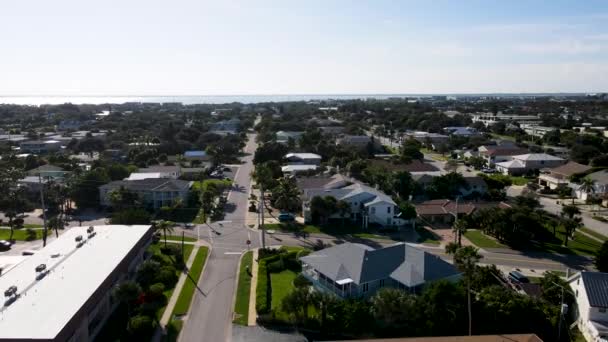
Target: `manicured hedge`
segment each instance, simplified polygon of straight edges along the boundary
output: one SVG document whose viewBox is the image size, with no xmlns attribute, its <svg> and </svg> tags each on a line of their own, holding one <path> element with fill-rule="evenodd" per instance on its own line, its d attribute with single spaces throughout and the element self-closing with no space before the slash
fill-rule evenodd
<svg viewBox="0 0 608 342">
<path fill-rule="evenodd" d="M 269 286 L 270 284 L 270 279 L 269 274 L 267 270 L 267 261 L 263 259 L 259 261 L 258 271 L 258 275 L 256 291 L 256 310 L 258 314 L 265 314 L 269 312 L 271 305 L 271 294 Z"/>
</svg>

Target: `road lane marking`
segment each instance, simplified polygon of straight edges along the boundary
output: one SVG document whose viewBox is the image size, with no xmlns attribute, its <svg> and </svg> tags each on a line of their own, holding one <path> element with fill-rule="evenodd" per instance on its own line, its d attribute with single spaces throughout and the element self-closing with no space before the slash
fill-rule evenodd
<svg viewBox="0 0 608 342">
<path fill-rule="evenodd" d="M 226 252 L 223 254 L 228 255 L 239 255 L 243 253 L 241 252 Z"/>
</svg>

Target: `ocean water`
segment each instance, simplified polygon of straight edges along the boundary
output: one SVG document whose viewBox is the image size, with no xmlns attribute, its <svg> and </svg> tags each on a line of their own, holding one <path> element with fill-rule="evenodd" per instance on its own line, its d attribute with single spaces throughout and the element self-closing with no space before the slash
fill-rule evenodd
<svg viewBox="0 0 608 342">
<path fill-rule="evenodd" d="M 147 102 L 156 103 L 179 102 L 186 104 L 219 104 L 237 102 L 248 104 L 250 103 L 273 102 L 301 101 L 318 100 L 329 100 L 366 99 L 370 98 L 381 99 L 395 97 L 418 96 L 416 95 L 394 94 L 328 94 L 326 95 L 227 95 L 205 96 L 0 96 L 0 104 L 38 105 L 71 103 L 76 104 L 121 104 L 127 102 Z"/>
</svg>

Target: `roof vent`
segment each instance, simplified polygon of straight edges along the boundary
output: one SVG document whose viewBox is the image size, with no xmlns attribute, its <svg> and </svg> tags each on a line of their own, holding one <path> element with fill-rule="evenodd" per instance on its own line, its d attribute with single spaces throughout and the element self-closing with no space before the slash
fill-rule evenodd
<svg viewBox="0 0 608 342">
<path fill-rule="evenodd" d="M 53 253 L 55 254 L 51 254 L 51 258 L 57 258 L 62 254 L 58 253 Z"/>
<path fill-rule="evenodd" d="M 41 272 L 45 271 L 47 267 L 46 264 L 41 264 L 37 266 L 36 265 L 35 271 L 37 272 Z"/>
<path fill-rule="evenodd" d="M 78 242 L 84 241 L 83 240 L 83 236 L 81 235 L 79 235 L 75 237 L 75 241 Z"/>
<path fill-rule="evenodd" d="M 13 286 L 15 285 L 11 286 L 4 292 L 5 297 L 10 297 L 16 294 L 17 292 L 17 286 Z"/>
<path fill-rule="evenodd" d="M 89 226 L 87 229 L 87 233 L 90 234 L 94 232 L 94 228 L 93 226 Z"/>
</svg>

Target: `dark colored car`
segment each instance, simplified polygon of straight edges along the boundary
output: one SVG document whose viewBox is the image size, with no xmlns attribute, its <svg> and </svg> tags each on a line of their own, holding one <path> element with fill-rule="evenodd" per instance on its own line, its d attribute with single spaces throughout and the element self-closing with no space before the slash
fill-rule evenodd
<svg viewBox="0 0 608 342">
<path fill-rule="evenodd" d="M 509 272 L 508 276 L 510 280 L 516 283 L 528 283 L 530 282 L 528 278 L 521 273 L 517 271 L 511 271 L 513 272 Z"/>
<path fill-rule="evenodd" d="M 1 251 L 5 251 L 10 249 L 12 244 L 8 241 L 4 240 L 0 240 L 0 249 Z"/>
<path fill-rule="evenodd" d="M 290 213 L 280 213 L 278 216 L 278 220 L 281 222 L 291 222 L 295 221 L 295 215 L 294 215 Z"/>
</svg>

